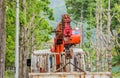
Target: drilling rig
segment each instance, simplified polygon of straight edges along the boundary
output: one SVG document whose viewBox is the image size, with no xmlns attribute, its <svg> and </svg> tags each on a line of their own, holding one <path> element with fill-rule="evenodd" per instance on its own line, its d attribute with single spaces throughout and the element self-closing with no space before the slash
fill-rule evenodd
<svg viewBox="0 0 120 78">
<path fill-rule="evenodd" d="M 71 20 L 69 15 L 68 14 L 64 14 L 63 13 L 62 18 L 60 22 L 57 26 L 56 29 L 55 28 L 53 32 L 55 32 L 54 44 L 53 48 L 50 49 L 52 53 L 53 52 L 58 53 L 56 56 L 56 60 L 57 68 L 61 67 L 60 66 L 60 57 L 59 53 L 64 52 L 65 52 L 65 57 L 69 59 L 72 59 L 73 57 L 73 51 L 72 46 L 73 46 L 80 43 L 80 34 L 74 34 L 72 33 L 73 31 L 70 24 Z"/>
<path fill-rule="evenodd" d="M 75 45 L 80 43 L 81 40 L 80 33 L 72 33 L 76 31 L 74 30 L 73 30 L 70 23 L 71 23 L 71 20 L 69 15 L 67 14 L 63 14 L 61 20 L 57 26 L 52 32 L 56 33 L 55 34 L 54 41 L 52 46 L 50 46 L 50 49 L 46 49 L 34 51 L 31 55 L 31 60 L 28 60 L 28 65 L 30 68 L 31 69 L 29 74 L 29 78 L 110 78 L 110 72 L 89 72 L 87 71 L 86 73 L 87 65 L 89 68 L 90 64 L 85 64 L 85 53 L 82 49 L 73 47 L 75 46 Z"/>
</svg>

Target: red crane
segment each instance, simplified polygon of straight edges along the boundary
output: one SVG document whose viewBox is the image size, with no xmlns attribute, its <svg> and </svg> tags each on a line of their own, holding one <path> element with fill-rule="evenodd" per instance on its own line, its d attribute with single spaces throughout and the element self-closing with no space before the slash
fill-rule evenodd
<svg viewBox="0 0 120 78">
<path fill-rule="evenodd" d="M 66 57 L 72 58 L 72 52 L 73 52 L 71 48 L 73 45 L 81 43 L 80 42 L 80 34 L 72 34 L 73 31 L 70 25 L 71 20 L 69 15 L 67 14 L 63 14 L 62 16 L 62 20 L 61 21 L 57 26 L 55 30 L 52 32 L 55 32 L 54 45 L 55 46 L 51 47 L 51 52 L 54 52 L 59 54 L 56 54 L 56 63 L 58 68 L 60 65 L 60 57 L 59 53 L 62 53 L 60 52 L 65 52 Z"/>
</svg>

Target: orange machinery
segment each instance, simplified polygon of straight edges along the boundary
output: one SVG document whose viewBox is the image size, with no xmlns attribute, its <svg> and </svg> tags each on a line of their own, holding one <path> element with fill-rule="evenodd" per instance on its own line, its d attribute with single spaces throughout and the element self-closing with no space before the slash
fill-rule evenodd
<svg viewBox="0 0 120 78">
<path fill-rule="evenodd" d="M 53 52 L 58 53 L 57 55 L 56 53 L 56 63 L 58 68 L 60 65 L 60 58 L 59 53 L 64 52 L 66 53 L 66 57 L 68 57 L 72 58 L 72 54 L 70 49 L 73 45 L 81 43 L 80 42 L 80 34 L 72 34 L 73 31 L 70 25 L 71 20 L 69 15 L 67 14 L 63 14 L 62 16 L 62 20 L 61 21 L 57 26 L 55 30 L 52 32 L 55 32 L 54 45 L 54 46 L 50 48 L 52 53 Z"/>
</svg>

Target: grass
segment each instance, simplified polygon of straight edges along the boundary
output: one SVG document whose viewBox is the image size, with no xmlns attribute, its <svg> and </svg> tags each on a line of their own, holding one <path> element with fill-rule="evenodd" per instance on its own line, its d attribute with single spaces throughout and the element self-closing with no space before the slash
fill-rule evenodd
<svg viewBox="0 0 120 78">
<path fill-rule="evenodd" d="M 113 78 L 120 78 L 120 66 L 119 65 L 117 66 L 113 66 L 112 69 L 112 74 Z"/>
<path fill-rule="evenodd" d="M 120 72 L 116 73 L 112 73 L 112 78 L 120 78 Z"/>
</svg>

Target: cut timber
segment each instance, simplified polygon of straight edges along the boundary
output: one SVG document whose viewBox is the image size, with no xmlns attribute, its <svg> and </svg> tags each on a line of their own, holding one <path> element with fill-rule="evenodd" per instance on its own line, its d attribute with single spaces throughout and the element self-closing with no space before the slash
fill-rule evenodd
<svg viewBox="0 0 120 78">
<path fill-rule="evenodd" d="M 60 71 L 56 72 L 55 71 L 59 69 L 57 69 L 56 68 L 56 53 L 52 52 L 51 53 L 49 49 L 47 49 L 35 51 L 32 53 L 31 58 L 31 70 L 32 70 L 30 74 L 29 72 L 29 78 L 110 78 L 111 74 L 110 72 L 87 72 L 86 71 L 87 71 L 86 68 L 87 65 L 85 65 L 85 59 L 84 61 L 85 56 L 84 58 L 85 53 L 82 49 L 76 48 L 74 48 L 73 51 L 74 58 L 72 63 L 77 66 L 77 67 L 76 67 L 71 67 L 70 65 L 70 69 L 69 66 L 68 68 L 70 71 L 63 72 L 63 69 L 60 69 Z M 60 68 L 64 66 L 64 65 L 68 63 L 67 60 L 66 58 L 65 60 L 65 52 L 60 53 L 61 57 L 60 56 L 61 60 L 61 64 Z M 83 72 L 77 69 L 79 68 L 76 68 L 79 67 L 80 68 L 84 70 L 85 72 Z M 66 66 L 66 71 L 67 69 L 67 68 Z"/>
<path fill-rule="evenodd" d="M 59 72 L 55 73 L 31 73 L 29 74 L 29 78 L 110 78 L 111 73 L 109 72 L 89 72 L 85 73 L 81 72 Z"/>
<path fill-rule="evenodd" d="M 70 60 L 65 57 L 65 52 L 58 53 L 52 52 L 51 53 L 49 49 L 47 49 L 34 51 L 31 56 L 31 72 L 39 73 L 48 72 L 46 73 L 51 72 L 56 72 L 56 70 L 61 71 L 62 73 L 62 71 L 66 70 L 66 72 L 80 71 L 80 69 L 84 70 L 85 72 L 85 65 L 84 54 L 85 54 L 82 49 L 76 48 L 73 49 L 74 53 L 73 51 L 73 57 L 75 58 L 70 59 Z M 61 63 L 59 68 L 56 67 L 56 54 L 59 54 L 60 56 L 60 63 Z M 75 66 L 78 62 L 79 64 L 79 66 L 75 67 Z M 78 57 L 80 58 L 76 60 L 76 61 L 74 60 Z M 62 69 L 58 70 L 58 69 L 62 67 Z M 66 68 L 63 70 L 64 66 Z M 76 69 L 81 68 L 78 70 Z"/>
</svg>

